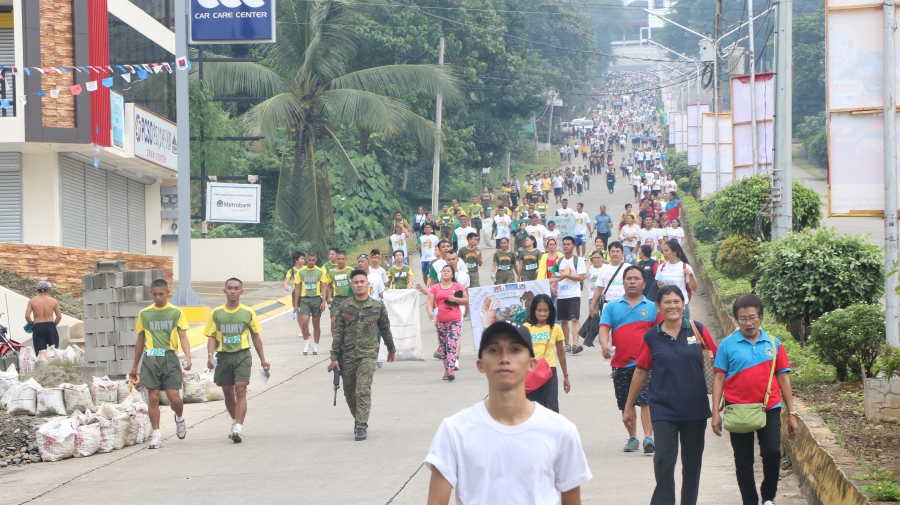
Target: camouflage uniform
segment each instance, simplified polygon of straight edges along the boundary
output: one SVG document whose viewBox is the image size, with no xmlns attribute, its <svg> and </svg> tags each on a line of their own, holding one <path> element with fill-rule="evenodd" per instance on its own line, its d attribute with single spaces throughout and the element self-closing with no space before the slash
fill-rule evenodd
<svg viewBox="0 0 900 505">
<path fill-rule="evenodd" d="M 337 360 L 340 353 L 344 355 L 340 373 L 343 381 L 344 395 L 351 412 L 355 419 L 355 428 L 368 429 L 367 421 L 371 407 L 371 385 L 376 368 L 376 362 L 379 346 L 379 331 L 390 354 L 396 353 L 386 308 L 382 303 L 370 297 L 365 301 L 359 301 L 351 296 L 341 306 L 336 319 L 331 354 L 331 360 Z"/>
</svg>

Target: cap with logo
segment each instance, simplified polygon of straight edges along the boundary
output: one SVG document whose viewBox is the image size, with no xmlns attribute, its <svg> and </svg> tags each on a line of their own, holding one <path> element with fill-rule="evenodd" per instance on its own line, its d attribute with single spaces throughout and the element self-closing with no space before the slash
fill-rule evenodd
<svg viewBox="0 0 900 505">
<path fill-rule="evenodd" d="M 531 357 L 535 356 L 532 343 L 531 332 L 524 326 L 514 321 L 505 320 L 501 320 L 492 324 L 482 332 L 478 353 L 479 360 L 482 356 L 482 353 L 490 343 L 491 337 L 500 334 L 509 334 L 518 339 L 520 343 L 527 347 L 530 353 Z"/>
</svg>

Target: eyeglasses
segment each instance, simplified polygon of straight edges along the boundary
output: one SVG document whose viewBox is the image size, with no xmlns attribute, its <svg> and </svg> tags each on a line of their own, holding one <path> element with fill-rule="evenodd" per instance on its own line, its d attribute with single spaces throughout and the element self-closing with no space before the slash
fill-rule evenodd
<svg viewBox="0 0 900 505">
<path fill-rule="evenodd" d="M 745 318 L 739 318 L 738 320 L 739 324 L 752 324 L 757 322 L 760 320 L 758 316 L 751 316 L 753 317 Z"/>
</svg>

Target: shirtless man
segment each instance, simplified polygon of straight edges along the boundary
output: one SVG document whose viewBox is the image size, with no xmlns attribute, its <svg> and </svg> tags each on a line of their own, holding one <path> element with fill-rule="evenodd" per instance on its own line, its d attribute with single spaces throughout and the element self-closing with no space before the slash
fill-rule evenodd
<svg viewBox="0 0 900 505">
<path fill-rule="evenodd" d="M 37 285 L 38 295 L 29 301 L 26 308 L 25 319 L 33 329 L 32 343 L 36 354 L 50 346 L 58 348 L 59 344 L 59 337 L 56 326 L 60 323 L 62 316 L 58 302 L 49 295 L 50 283 L 46 281 L 40 281 Z"/>
</svg>

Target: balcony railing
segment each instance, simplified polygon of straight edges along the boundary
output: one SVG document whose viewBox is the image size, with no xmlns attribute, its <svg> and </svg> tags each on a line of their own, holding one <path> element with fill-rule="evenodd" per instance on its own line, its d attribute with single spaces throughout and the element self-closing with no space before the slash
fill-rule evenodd
<svg viewBox="0 0 900 505">
<path fill-rule="evenodd" d="M 4 77 L 0 81 L 0 99 L 4 99 L 9 100 L 9 106 L 5 109 L 0 106 L 0 117 L 15 117 L 17 108 L 16 77 L 12 75 L 12 72 L 10 68 L 5 68 L 0 71 L 0 76 Z"/>
</svg>

